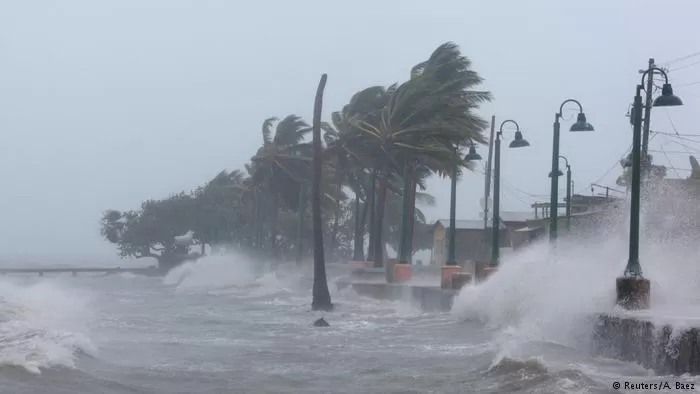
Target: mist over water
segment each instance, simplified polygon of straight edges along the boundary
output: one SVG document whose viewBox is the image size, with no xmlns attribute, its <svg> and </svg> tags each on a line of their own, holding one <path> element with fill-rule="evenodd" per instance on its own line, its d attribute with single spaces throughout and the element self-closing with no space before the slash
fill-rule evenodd
<svg viewBox="0 0 700 394">
<path fill-rule="evenodd" d="M 555 251 L 544 240 L 504 257 L 499 271 L 486 282 L 465 287 L 459 294 L 451 313 L 426 313 L 403 301 L 390 302 L 361 297 L 348 287 L 340 291 L 333 281 L 350 273 L 346 266 L 328 264 L 329 285 L 336 310 L 330 314 L 310 311 L 312 272 L 310 264 L 299 270 L 292 262 L 274 267 L 237 252 L 209 256 L 178 266 L 162 279 L 127 274 L 104 276 L 11 276 L 0 278 L 0 384 L 15 393 L 47 393 L 60 386 L 71 392 L 129 393 L 256 392 L 266 393 L 411 392 L 429 393 L 502 392 L 549 393 L 610 392 L 611 382 L 625 378 L 642 382 L 651 372 L 634 364 L 588 356 L 594 315 L 615 311 L 615 278 L 623 273 L 628 255 L 628 205 L 622 204 L 590 228 L 578 230 L 577 236 L 562 236 Z M 643 214 L 641 261 L 645 276 L 652 280 L 652 309 L 645 313 L 656 320 L 680 323 L 700 314 L 698 297 L 700 270 L 695 262 L 698 249 L 687 221 L 660 220 L 669 213 L 654 207 L 660 198 L 647 200 Z M 325 329 L 312 328 L 311 322 L 323 315 L 332 326 Z M 677 204 L 691 204 L 676 196 Z"/>
</svg>

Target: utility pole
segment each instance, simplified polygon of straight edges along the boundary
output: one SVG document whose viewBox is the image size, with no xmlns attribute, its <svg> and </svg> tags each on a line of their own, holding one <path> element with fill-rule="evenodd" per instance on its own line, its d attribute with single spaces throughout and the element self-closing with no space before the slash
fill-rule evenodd
<svg viewBox="0 0 700 394">
<path fill-rule="evenodd" d="M 647 72 L 645 107 L 643 129 L 642 152 L 642 162 L 645 167 L 651 164 L 648 159 L 648 145 L 650 129 L 650 118 L 652 103 L 652 91 L 653 87 L 655 62 L 653 58 L 649 58 L 648 70 L 640 70 L 641 73 Z"/>
</svg>

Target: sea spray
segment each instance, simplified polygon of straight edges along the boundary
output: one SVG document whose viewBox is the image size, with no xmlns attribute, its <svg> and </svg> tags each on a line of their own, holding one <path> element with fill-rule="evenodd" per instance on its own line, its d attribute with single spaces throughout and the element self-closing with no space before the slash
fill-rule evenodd
<svg viewBox="0 0 700 394">
<path fill-rule="evenodd" d="M 91 317 L 87 295 L 69 291 L 56 280 L 46 280 L 33 284 L 17 284 L 3 279 L 0 283 L 0 365 L 19 366 L 32 373 L 39 374 L 42 369 L 54 367 L 75 367 L 78 353 L 84 353 L 95 356 L 96 349 L 89 337 L 88 322 Z"/>
<path fill-rule="evenodd" d="M 510 254 L 502 260 L 499 271 L 485 282 L 463 288 L 455 301 L 453 312 L 459 319 L 478 320 L 501 331 L 502 336 L 507 331 L 516 338 L 507 342 L 509 347 L 514 348 L 514 342 L 551 341 L 578 348 L 586 348 L 589 344 L 594 316 L 600 313 L 611 313 L 615 311 L 615 279 L 624 272 L 628 254 L 628 208 L 623 206 L 607 214 L 596 228 L 559 238 L 555 248 L 545 239 Z M 700 231 L 687 225 L 687 220 L 658 222 L 660 205 L 674 203 L 649 196 L 641 218 L 643 222 L 640 255 L 644 275 L 651 280 L 651 309 L 644 314 L 651 318 L 670 313 L 677 316 L 700 316 L 700 264 L 696 264 L 697 242 Z"/>
<path fill-rule="evenodd" d="M 218 255 L 201 258 L 194 262 L 188 262 L 173 269 L 164 277 L 163 283 L 167 285 L 177 285 L 178 289 L 185 290 L 212 289 L 238 286 L 251 283 L 257 278 L 253 265 L 249 260 L 242 256 L 237 256 L 233 254 L 226 255 Z"/>
</svg>

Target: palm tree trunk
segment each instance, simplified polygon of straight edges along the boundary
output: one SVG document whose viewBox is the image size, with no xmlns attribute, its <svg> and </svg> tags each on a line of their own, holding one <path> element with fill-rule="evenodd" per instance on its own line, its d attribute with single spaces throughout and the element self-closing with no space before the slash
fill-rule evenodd
<svg viewBox="0 0 700 394">
<path fill-rule="evenodd" d="M 384 229 L 383 222 L 389 178 L 388 167 L 388 163 L 383 159 L 380 172 L 379 188 L 376 199 L 376 207 L 374 231 L 375 233 L 374 242 L 372 246 L 374 251 L 374 267 L 378 268 L 384 266 L 384 244 L 382 241 L 382 234 Z"/>
<path fill-rule="evenodd" d="M 377 169 L 374 169 L 370 178 L 370 191 L 368 194 L 368 199 L 367 206 L 369 210 L 369 240 L 367 256 L 368 261 L 374 261 L 374 246 L 376 235 L 375 229 L 376 207 L 376 192 Z"/>
<path fill-rule="evenodd" d="M 364 235 L 362 230 L 363 226 L 361 203 L 359 193 L 355 193 L 355 203 L 354 216 L 355 224 L 354 228 L 353 251 L 353 261 L 364 261 Z"/>
<path fill-rule="evenodd" d="M 407 253 L 408 263 L 411 264 L 414 251 L 413 246 L 415 218 L 416 200 L 416 190 L 417 186 L 416 173 L 416 164 L 413 162 L 411 170 L 411 179 L 409 191 L 410 195 L 409 196 L 408 229 L 407 242 Z"/>
<path fill-rule="evenodd" d="M 272 197 L 272 206 L 270 230 L 270 247 L 271 255 L 273 259 L 277 259 L 278 255 L 277 246 L 277 227 L 279 208 L 279 195 L 275 192 Z"/>
<path fill-rule="evenodd" d="M 260 194 L 257 190 L 254 192 L 253 209 L 254 231 L 254 244 L 256 249 L 262 252 L 263 244 L 263 226 L 262 203 Z"/>
<path fill-rule="evenodd" d="M 312 206 L 312 220 L 314 239 L 314 279 L 312 295 L 312 309 L 329 311 L 333 309 L 330 294 L 328 287 L 325 266 L 323 242 L 323 233 L 321 213 L 321 196 L 320 185 L 322 173 L 322 152 L 320 127 L 322 106 L 323 92 L 326 83 L 327 75 L 323 74 L 320 80 L 317 90 L 315 100 L 313 118 L 313 167 L 312 190 L 311 200 Z"/>
<path fill-rule="evenodd" d="M 336 199 L 336 203 L 334 211 L 334 217 L 331 231 L 330 240 L 330 254 L 332 259 L 336 254 L 337 240 L 337 236 L 339 225 L 339 221 L 341 210 L 340 200 L 339 196 L 342 191 L 342 179 L 339 175 L 336 180 L 337 182 Z M 334 261 L 333 259 L 330 261 Z"/>
</svg>

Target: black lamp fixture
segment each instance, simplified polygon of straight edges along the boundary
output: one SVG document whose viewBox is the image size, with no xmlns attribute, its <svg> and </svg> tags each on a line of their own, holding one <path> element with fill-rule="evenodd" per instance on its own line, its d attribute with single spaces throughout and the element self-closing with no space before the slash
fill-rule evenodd
<svg viewBox="0 0 700 394">
<path fill-rule="evenodd" d="M 517 148 L 526 147 L 530 146 L 529 142 L 523 138 L 522 132 L 518 130 L 515 134 L 514 140 L 510 142 L 509 147 L 512 148 Z"/>
<path fill-rule="evenodd" d="M 594 131 L 594 127 L 589 123 L 588 123 L 585 115 L 583 112 L 579 112 L 577 116 L 577 121 L 570 127 L 570 131 L 572 132 L 587 131 Z"/>
<path fill-rule="evenodd" d="M 681 99 L 673 93 L 673 89 L 670 83 L 668 83 L 668 79 L 665 73 L 663 74 L 666 80 L 662 88 L 662 95 L 656 98 L 653 103 L 653 106 L 659 107 L 664 106 L 679 106 L 684 104 Z"/>
<path fill-rule="evenodd" d="M 482 160 L 482 158 L 480 154 L 476 151 L 476 147 L 475 144 L 471 144 L 467 155 L 465 155 L 464 160 L 467 161 L 477 161 Z"/>
</svg>

